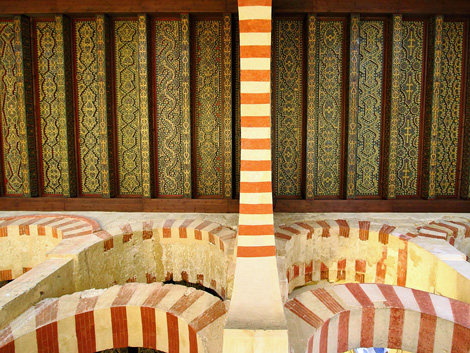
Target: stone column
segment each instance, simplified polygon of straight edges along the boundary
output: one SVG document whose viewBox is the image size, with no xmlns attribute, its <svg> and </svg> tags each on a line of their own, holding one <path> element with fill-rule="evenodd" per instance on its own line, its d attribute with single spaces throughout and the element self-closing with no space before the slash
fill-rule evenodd
<svg viewBox="0 0 470 353">
<path fill-rule="evenodd" d="M 239 0 L 241 99 L 241 152 L 240 207 L 236 268 L 233 293 L 227 321 L 224 332 L 224 353 L 235 352 L 288 352 L 288 343 L 287 330 L 280 291 L 277 267 L 273 220 L 271 156 L 271 101 L 270 93 L 271 63 L 271 0 Z"/>
</svg>

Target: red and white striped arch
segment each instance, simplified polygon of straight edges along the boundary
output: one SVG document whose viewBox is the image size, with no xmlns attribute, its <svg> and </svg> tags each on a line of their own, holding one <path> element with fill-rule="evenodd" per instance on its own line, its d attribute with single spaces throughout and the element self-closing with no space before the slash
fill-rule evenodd
<svg viewBox="0 0 470 353">
<path fill-rule="evenodd" d="M 216 339 L 222 335 L 226 311 L 225 303 L 205 292 L 177 285 L 147 284 L 132 283 L 121 286 L 116 286 L 103 290 L 91 290 L 57 298 L 44 300 L 17 318 L 6 328 L 0 332 L 0 353 L 68 353 L 72 352 L 89 353 L 109 349 L 127 347 L 144 347 L 172 353 L 216 352 L 221 350 L 221 341 Z"/>
<path fill-rule="evenodd" d="M 367 221 L 336 219 L 294 223 L 277 227 L 275 233 L 278 244 L 278 254 L 286 257 L 286 276 L 289 292 L 310 282 L 324 280 L 331 282 L 341 281 L 358 282 L 362 283 L 366 282 L 396 284 L 402 286 L 406 286 L 408 257 L 408 243 L 409 235 L 400 233 L 395 226 L 374 223 Z"/>
<path fill-rule="evenodd" d="M 470 305 L 459 301 L 409 288 L 380 284 L 362 284 L 350 283 L 305 292 L 285 304 L 286 314 L 291 324 L 290 332 L 305 332 L 302 337 L 290 341 L 295 344 L 294 351 L 313 353 L 338 353 L 361 347 L 385 347 L 420 353 L 439 352 L 470 352 Z"/>
<path fill-rule="evenodd" d="M 43 214 L 39 215 L 29 215 L 0 218 L 0 246 L 5 252 L 0 260 L 0 281 L 11 280 L 15 279 L 36 266 L 46 258 L 46 253 L 56 246 L 64 239 L 68 239 L 76 237 L 89 235 L 100 230 L 100 225 L 95 221 L 87 217 L 62 214 Z M 28 256 L 21 256 L 27 251 Z M 18 244 L 21 244 L 21 248 L 17 248 Z"/>
</svg>

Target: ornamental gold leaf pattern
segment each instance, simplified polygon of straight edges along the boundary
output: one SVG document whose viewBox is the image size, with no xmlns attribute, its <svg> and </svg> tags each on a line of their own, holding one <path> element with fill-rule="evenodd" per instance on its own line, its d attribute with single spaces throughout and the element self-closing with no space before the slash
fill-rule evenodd
<svg viewBox="0 0 470 353">
<path fill-rule="evenodd" d="M 118 151 L 119 183 L 119 193 L 125 195 L 142 195 L 142 176 L 141 143 L 139 105 L 138 74 L 138 34 L 137 21 L 115 21 L 114 31 L 115 41 L 115 64 L 116 86 L 116 100 Z"/>
<path fill-rule="evenodd" d="M 55 38 L 57 37 L 55 21 L 42 21 L 35 24 L 36 35 L 38 88 L 39 98 L 40 126 L 43 190 L 44 194 L 62 194 L 63 179 L 61 173 L 61 157 L 60 130 L 67 128 L 61 125 L 62 120 L 60 115 L 66 113 L 60 111 L 60 103 L 58 97 L 58 73 L 57 52 L 58 44 Z"/>
<path fill-rule="evenodd" d="M 302 70 L 303 50 L 302 46 L 303 40 L 303 22 L 296 20 L 277 20 L 276 25 L 276 54 L 276 84 L 275 131 L 275 187 L 276 195 L 283 196 L 300 196 L 301 192 L 302 118 Z"/>
<path fill-rule="evenodd" d="M 222 195 L 222 157 L 222 103 L 221 86 L 222 82 L 221 51 L 221 35 L 222 25 L 221 21 L 211 20 L 196 21 L 196 83 L 196 157 L 197 179 L 197 195 L 214 196 Z"/>
<path fill-rule="evenodd" d="M 343 23 L 339 21 L 319 21 L 318 60 L 319 69 L 318 72 L 318 113 L 317 142 L 316 195 L 337 196 L 340 191 L 341 134 L 342 118 L 342 71 L 343 49 Z"/>
<path fill-rule="evenodd" d="M 382 96 L 384 48 L 384 23 L 381 21 L 360 21 L 360 56 L 359 79 L 359 95 L 357 143 L 357 160 L 356 171 L 357 175 L 356 186 L 356 195 L 378 195 L 379 189 L 380 159 L 381 118 L 382 110 Z"/>
<path fill-rule="evenodd" d="M 97 77 L 98 65 L 97 60 L 96 21 L 75 21 L 75 50 L 77 97 L 79 148 L 79 155 L 81 178 L 81 186 L 82 194 L 101 194 L 100 147 L 100 128 L 98 120 L 98 86 Z"/>
<path fill-rule="evenodd" d="M 441 91 L 440 92 L 437 142 L 436 181 L 436 195 L 444 195 L 451 196 L 455 194 L 456 190 L 456 181 L 459 127 L 461 96 L 462 67 L 463 63 L 463 52 L 464 22 L 444 22 L 442 34 Z"/>
<path fill-rule="evenodd" d="M 1 120 L 4 169 L 4 175 L 6 183 L 6 195 L 23 194 L 22 187 L 23 180 L 22 176 L 20 138 L 20 133 L 18 129 L 20 125 L 19 116 L 17 112 L 18 107 L 17 86 L 17 77 L 18 70 L 15 55 L 15 32 L 13 22 L 0 22 L 0 116 Z"/>
<path fill-rule="evenodd" d="M 398 133 L 397 153 L 396 164 L 396 176 L 395 187 L 396 195 L 416 195 L 418 191 L 417 187 L 420 132 L 421 98 L 422 86 L 422 72 L 424 63 L 423 58 L 424 34 L 424 23 L 421 21 L 402 21 L 402 47 L 399 80 Z"/>
<path fill-rule="evenodd" d="M 159 195 L 183 195 L 183 164 L 182 123 L 182 110 L 181 43 L 179 39 L 181 34 L 181 21 L 155 21 L 156 37 L 156 67 L 157 97 L 157 124 L 158 158 L 158 173 Z"/>
</svg>

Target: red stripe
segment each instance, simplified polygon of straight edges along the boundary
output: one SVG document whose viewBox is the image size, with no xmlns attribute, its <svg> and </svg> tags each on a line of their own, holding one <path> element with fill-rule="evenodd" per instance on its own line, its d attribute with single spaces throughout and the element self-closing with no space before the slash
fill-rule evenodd
<svg viewBox="0 0 470 353">
<path fill-rule="evenodd" d="M 451 352 L 454 353 L 468 353 L 470 350 L 470 330 L 457 324 L 454 325 L 454 326 L 452 342 L 452 347 Z"/>
<path fill-rule="evenodd" d="M 369 236 L 370 221 L 359 221 L 359 236 L 360 240 L 368 240 Z"/>
<path fill-rule="evenodd" d="M 366 269 L 366 261 L 364 260 L 357 259 L 355 262 L 355 269 L 356 273 L 355 280 L 362 283 L 364 282 L 364 280 Z"/>
<path fill-rule="evenodd" d="M 190 325 L 196 333 L 203 329 L 226 313 L 226 309 L 225 305 L 223 301 L 217 301 L 217 302 L 191 322 Z"/>
<path fill-rule="evenodd" d="M 270 127 L 271 125 L 271 118 L 268 116 L 242 116 L 241 119 L 241 127 Z"/>
<path fill-rule="evenodd" d="M 156 341 L 157 343 L 156 328 L 155 309 L 147 307 L 141 307 L 142 330 L 143 334 L 143 347 L 157 350 Z"/>
<path fill-rule="evenodd" d="M 41 327 L 36 330 L 36 337 L 37 341 L 38 353 L 59 353 L 58 334 L 57 322 L 53 322 L 49 324 Z"/>
<path fill-rule="evenodd" d="M 238 0 L 238 7 L 249 6 L 272 6 L 272 0 Z"/>
<path fill-rule="evenodd" d="M 244 149 L 270 149 L 271 147 L 271 140 L 270 138 L 262 139 L 246 139 L 242 138 L 241 141 L 241 148 Z"/>
<path fill-rule="evenodd" d="M 112 304 L 112 306 L 123 306 L 127 304 L 137 289 L 138 284 L 128 284 L 121 287 Z"/>
<path fill-rule="evenodd" d="M 389 238 L 389 234 L 392 233 L 395 228 L 395 227 L 384 224 L 380 230 L 379 233 L 379 242 L 384 243 L 382 244 L 387 245 L 388 243 Z"/>
<path fill-rule="evenodd" d="M 113 348 L 123 348 L 128 347 L 128 337 L 127 318 L 126 307 L 122 306 L 123 307 L 111 307 L 111 316 L 113 339 Z"/>
<path fill-rule="evenodd" d="M 436 312 L 435 311 L 434 306 L 430 297 L 430 293 L 412 289 L 412 291 L 418 305 L 419 305 L 421 312 L 432 316 L 436 316 Z"/>
<path fill-rule="evenodd" d="M 153 290 L 147 298 L 142 305 L 145 306 L 151 307 L 155 307 L 166 295 L 169 291 L 170 290 L 170 286 L 162 286 L 164 287 L 155 288 L 157 289 Z"/>
<path fill-rule="evenodd" d="M 321 328 L 320 337 L 319 353 L 327 353 L 328 351 L 328 337 L 329 322 L 329 318 Z"/>
<path fill-rule="evenodd" d="M 239 225 L 238 234 L 239 235 L 244 235 L 248 236 L 255 235 L 273 235 L 274 233 L 274 228 L 272 224 L 268 224 L 266 225 Z"/>
<path fill-rule="evenodd" d="M 196 333 L 194 329 L 190 326 L 188 324 L 189 338 L 189 349 L 190 353 L 196 353 L 198 352 L 197 339 Z"/>
<path fill-rule="evenodd" d="M 240 81 L 243 82 L 251 81 L 260 82 L 269 82 L 271 78 L 271 72 L 268 70 L 241 70 L 240 73 Z M 264 94 L 268 94 L 270 98 L 270 93 L 261 93 Z M 244 94 L 248 94 L 250 93 L 246 93 Z"/>
<path fill-rule="evenodd" d="M 240 58 L 270 58 L 271 54 L 271 46 L 268 45 L 264 46 L 247 46 L 241 45 L 240 48 Z M 250 80 L 246 80 L 242 75 L 241 81 L 248 81 Z M 261 71 L 267 71 L 265 70 L 258 70 Z M 270 23 L 268 27 L 271 27 Z M 242 73 L 245 70 L 241 70 Z M 240 25 L 241 23 L 243 21 L 240 21 Z M 265 32 L 263 31 L 258 31 L 261 32 Z M 268 80 L 269 81 L 270 77 Z"/>
<path fill-rule="evenodd" d="M 179 353 L 179 337 L 178 322 L 178 318 L 170 313 L 166 312 L 167 319 L 168 341 L 168 346 L 169 350 L 168 353 Z"/>
<path fill-rule="evenodd" d="M 78 353 L 89 353 L 96 352 L 96 341 L 95 332 L 94 315 L 94 311 L 87 311 L 75 315 L 75 329 L 77 337 L 78 349 Z"/>
<path fill-rule="evenodd" d="M 240 204 L 239 213 L 244 214 L 272 214 L 273 209 L 271 204 Z"/>
<path fill-rule="evenodd" d="M 366 307 L 373 307 L 374 305 L 373 303 L 359 284 L 355 283 L 347 283 L 345 285 L 351 293 L 360 304 L 361 306 Z M 373 347 L 371 346 L 361 346 L 364 347 Z"/>
<path fill-rule="evenodd" d="M 272 190 L 272 183 L 270 182 L 241 182 L 240 185 L 240 193 L 262 193 L 271 192 Z"/>
<path fill-rule="evenodd" d="M 186 310 L 200 298 L 204 293 L 203 291 L 194 291 L 189 294 L 190 295 L 185 295 L 180 298 L 171 308 L 170 310 L 173 314 L 178 316 L 184 312 Z"/>
<path fill-rule="evenodd" d="M 404 308 L 404 307 L 395 290 L 393 286 L 380 284 L 377 284 L 378 289 L 379 288 L 386 300 L 385 305 L 397 308 Z"/>
<path fill-rule="evenodd" d="M 403 328 L 404 322 L 405 310 L 401 308 L 391 308 L 390 311 L 389 332 L 388 337 L 388 342 L 387 347 L 389 348 L 402 349 Z"/>
<path fill-rule="evenodd" d="M 170 238 L 171 236 L 171 228 L 173 224 L 176 221 L 173 219 L 169 219 L 165 221 L 163 228 L 163 237 L 166 238 Z"/>
<path fill-rule="evenodd" d="M 361 330 L 361 347 L 373 347 L 374 335 L 375 307 L 366 307 L 362 309 Z"/>
<path fill-rule="evenodd" d="M 398 254 L 397 279 L 397 285 L 400 286 L 406 286 L 407 268 L 408 245 L 408 241 L 403 241 L 404 248 L 399 247 Z"/>
<path fill-rule="evenodd" d="M 341 259 L 343 260 L 339 260 L 337 264 L 337 280 L 345 280 L 346 271 L 346 259 Z"/>
<path fill-rule="evenodd" d="M 322 319 L 313 312 L 296 298 L 287 302 L 285 305 L 285 307 L 295 314 L 311 326 L 317 328 L 321 327 L 323 323 L 324 323 Z"/>
<path fill-rule="evenodd" d="M 256 20 L 240 20 L 239 23 L 239 27 L 240 33 L 255 32 L 271 32 L 271 20 L 265 20 L 258 19 Z"/>
<path fill-rule="evenodd" d="M 254 246 L 250 247 L 238 246 L 237 249 L 237 257 L 264 257 L 275 256 L 276 254 L 276 250 L 275 246 Z"/>
<path fill-rule="evenodd" d="M 240 93 L 240 98 L 241 104 L 270 104 L 271 99 L 270 97 L 270 93 L 242 93 L 241 95 Z"/>
<path fill-rule="evenodd" d="M 7 344 L 1 347 L 0 348 L 0 353 L 15 353 L 15 345 L 14 341 L 12 341 Z"/>
<path fill-rule="evenodd" d="M 240 167 L 242 171 L 271 171 L 271 162 L 270 160 L 264 161 L 265 160 L 259 161 L 245 160 L 241 160 L 241 167 Z"/>
<path fill-rule="evenodd" d="M 333 314 L 344 311 L 345 309 L 336 301 L 332 295 L 323 288 L 315 290 L 311 291 L 313 295 L 319 299 Z"/>
<path fill-rule="evenodd" d="M 458 301 L 457 300 L 449 299 L 450 304 L 453 315 L 454 321 L 457 324 L 470 328 L 470 306 L 469 304 Z"/>
<path fill-rule="evenodd" d="M 386 266 L 385 262 L 387 258 L 387 247 L 383 247 L 382 253 L 382 257 L 377 264 L 376 271 L 376 283 L 383 283 L 385 282 L 386 270 Z"/>
<path fill-rule="evenodd" d="M 339 314 L 338 333 L 338 352 L 345 352 L 349 350 L 348 341 L 349 325 L 350 311 L 344 311 Z"/>
<path fill-rule="evenodd" d="M 420 324 L 418 342 L 417 353 L 433 352 L 434 347 L 436 324 L 437 319 L 436 316 L 427 314 L 425 313 L 421 313 L 421 317 Z"/>
<path fill-rule="evenodd" d="M 317 221 L 317 223 L 321 226 L 323 230 L 322 231 L 322 237 L 330 237 L 329 229 L 331 228 L 327 222 L 323 221 Z"/>
<path fill-rule="evenodd" d="M 339 229 L 339 236 L 344 237 L 349 237 L 349 226 L 346 220 L 336 220 L 337 225 L 338 223 Z"/>
</svg>

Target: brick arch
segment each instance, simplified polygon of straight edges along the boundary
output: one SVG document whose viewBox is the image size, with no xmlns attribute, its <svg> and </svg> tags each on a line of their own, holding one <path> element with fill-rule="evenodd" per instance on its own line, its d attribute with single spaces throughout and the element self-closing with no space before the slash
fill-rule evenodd
<svg viewBox="0 0 470 353">
<path fill-rule="evenodd" d="M 121 286 L 116 286 L 103 290 L 89 290 L 42 301 L 21 315 L 0 332 L 0 353 L 27 353 L 44 352 L 67 353 L 71 352 L 90 353 L 107 349 L 119 348 L 131 346 L 155 349 L 166 352 L 216 352 L 221 350 L 221 340 L 216 338 L 222 336 L 224 320 L 227 309 L 225 303 L 216 297 L 205 292 L 182 286 L 157 283 L 150 284 L 132 283 Z"/>
<path fill-rule="evenodd" d="M 46 254 L 63 240 L 90 234 L 100 230 L 100 225 L 95 221 L 87 217 L 61 214 L 41 214 L 39 215 L 29 215 L 0 218 L 0 247 L 2 255 L 0 259 L 0 281 L 15 279 L 46 259 Z"/>
<path fill-rule="evenodd" d="M 384 224 L 377 224 L 367 221 L 361 221 L 338 219 L 296 223 L 277 227 L 275 235 L 278 247 L 278 256 L 285 256 L 286 274 L 289 292 L 312 281 L 326 280 L 332 282 L 343 281 L 358 282 L 362 283 L 367 282 L 394 284 L 405 286 L 407 278 L 408 240 L 411 235 L 398 233 L 395 226 Z"/>
<path fill-rule="evenodd" d="M 470 305 L 462 302 L 410 288 L 380 284 L 365 284 L 349 283 L 344 285 L 337 285 L 305 292 L 285 304 L 286 314 L 291 325 L 290 332 L 304 332 L 303 336 L 290 341 L 295 343 L 294 352 L 323 353 L 343 352 L 360 347 L 385 347 L 405 350 L 411 352 L 470 352 Z"/>
<path fill-rule="evenodd" d="M 170 281 L 178 282 L 182 281 L 202 286 L 214 291 L 223 298 L 230 298 L 233 279 L 234 262 L 233 251 L 235 243 L 236 232 L 215 222 L 192 219 L 168 219 L 163 221 L 148 221 L 124 224 L 114 228 L 96 232 L 97 242 L 80 251 L 79 258 L 87 261 L 78 261 L 76 270 L 77 276 L 77 289 L 84 290 L 90 288 L 104 288 L 117 284 L 132 282 L 148 283 Z M 53 255 L 61 255 L 61 249 Z M 66 254 L 71 249 L 65 249 Z"/>
<path fill-rule="evenodd" d="M 470 262 L 470 221 L 466 219 L 458 219 L 458 220 L 442 218 L 438 220 L 433 221 L 426 225 L 418 227 L 416 235 L 417 236 L 440 239 L 444 240 L 461 252 L 465 254 L 466 260 Z"/>
</svg>

